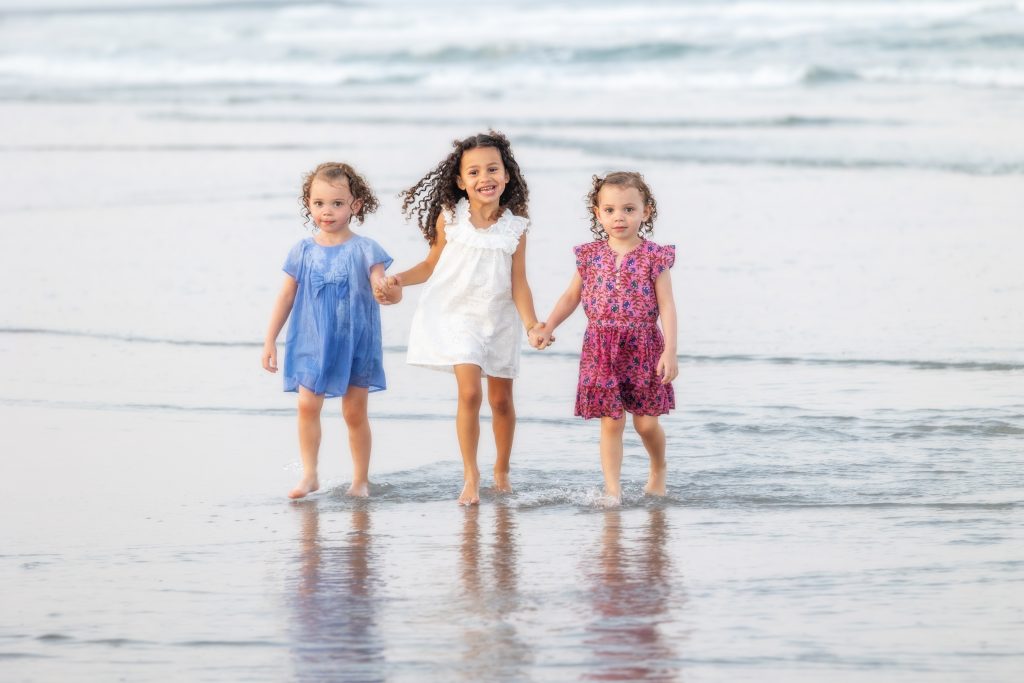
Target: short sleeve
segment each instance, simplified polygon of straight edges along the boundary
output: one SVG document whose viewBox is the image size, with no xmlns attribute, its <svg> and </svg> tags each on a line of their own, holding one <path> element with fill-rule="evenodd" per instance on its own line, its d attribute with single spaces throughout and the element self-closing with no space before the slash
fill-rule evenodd
<svg viewBox="0 0 1024 683">
<path fill-rule="evenodd" d="M 454 217 L 454 212 L 446 208 L 442 207 L 439 216 L 443 219 L 445 223 L 445 228 L 451 225 L 455 222 Z"/>
<path fill-rule="evenodd" d="M 513 215 L 511 219 L 510 224 L 513 233 L 517 239 L 523 235 L 528 233 L 531 224 L 529 219 L 522 217 Z"/>
<path fill-rule="evenodd" d="M 305 251 L 306 241 L 302 240 L 294 245 L 289 252 L 282 268 L 287 274 L 297 280 L 301 280 L 303 265 L 303 258 Z"/>
<path fill-rule="evenodd" d="M 660 274 L 674 265 L 675 257 L 675 245 L 655 245 L 652 255 L 653 261 L 651 271 L 651 281 L 655 281 Z"/>
<path fill-rule="evenodd" d="M 573 251 L 575 255 L 576 259 L 576 268 L 580 275 L 583 276 L 584 261 L 585 245 L 578 245 L 573 247 Z"/>
<path fill-rule="evenodd" d="M 463 208 L 468 215 L 468 200 L 462 197 L 451 210 L 442 205 L 440 215 L 445 222 L 445 227 L 451 226 L 459 223 L 460 216 L 464 213 Z"/>
<path fill-rule="evenodd" d="M 573 251 L 576 257 L 576 268 L 581 277 L 585 277 L 587 269 L 591 266 L 593 258 L 593 254 L 595 246 L 601 244 L 598 242 L 591 242 L 585 244 L 574 246 Z"/>
<path fill-rule="evenodd" d="M 503 248 L 506 253 L 513 254 L 519 246 L 523 236 L 527 233 L 530 223 L 528 219 L 512 214 L 508 214 L 500 219 L 500 228 L 497 229 L 497 234 L 502 235 Z"/>
<path fill-rule="evenodd" d="M 383 264 L 386 270 L 392 264 L 393 260 L 390 256 L 378 243 L 373 240 L 368 238 L 364 238 L 361 245 L 364 257 L 366 272 L 369 273 L 373 266 L 379 264 Z"/>
</svg>

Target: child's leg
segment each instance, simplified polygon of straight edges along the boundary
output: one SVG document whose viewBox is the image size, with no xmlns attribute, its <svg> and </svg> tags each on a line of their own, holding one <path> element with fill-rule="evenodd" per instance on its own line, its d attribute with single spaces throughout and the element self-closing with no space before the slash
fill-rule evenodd
<svg viewBox="0 0 1024 683">
<path fill-rule="evenodd" d="M 602 468 L 605 481 L 605 494 L 615 503 L 621 502 L 621 493 L 620 478 L 623 455 L 623 435 L 625 423 L 625 416 L 619 418 L 601 417 L 601 431 L 600 448 Z"/>
<path fill-rule="evenodd" d="M 494 467 L 495 490 L 506 492 L 512 491 L 509 478 L 510 460 L 516 422 L 516 417 L 513 399 L 513 379 L 488 377 L 488 398 L 492 414 L 492 424 L 495 440 L 497 455 Z"/>
<path fill-rule="evenodd" d="M 353 465 L 353 481 L 347 495 L 364 497 L 369 495 L 368 473 L 371 450 L 371 432 L 367 414 L 368 389 L 364 387 L 349 386 L 342 400 L 342 414 L 347 426 L 350 449 Z"/>
<path fill-rule="evenodd" d="M 634 426 L 648 453 L 650 460 L 650 467 L 649 478 L 644 490 L 646 494 L 661 496 L 666 495 L 666 440 L 664 431 L 657 416 L 651 416 L 633 415 Z"/>
<path fill-rule="evenodd" d="M 325 396 L 316 394 L 300 385 L 298 397 L 298 430 L 300 451 L 303 473 L 299 483 L 288 494 L 290 498 L 297 499 L 317 490 L 319 486 L 317 476 L 318 454 L 321 438 L 320 413 Z"/>
<path fill-rule="evenodd" d="M 479 470 L 477 464 L 477 453 L 479 438 L 479 414 L 482 401 L 481 370 L 479 366 L 471 364 L 460 364 L 454 366 L 458 387 L 458 404 L 456 421 L 457 433 L 464 466 L 464 478 L 465 484 L 459 499 L 460 504 L 466 505 L 479 503 Z"/>
</svg>

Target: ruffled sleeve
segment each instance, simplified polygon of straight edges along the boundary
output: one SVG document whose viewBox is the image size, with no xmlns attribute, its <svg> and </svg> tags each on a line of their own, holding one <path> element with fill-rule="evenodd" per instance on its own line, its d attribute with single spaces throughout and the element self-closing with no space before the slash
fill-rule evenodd
<svg viewBox="0 0 1024 683">
<path fill-rule="evenodd" d="M 529 231 L 530 222 L 529 219 L 513 214 L 507 210 L 503 214 L 499 219 L 499 224 L 504 238 L 503 248 L 507 253 L 511 254 L 515 252 L 518 246 L 521 237 Z"/>
<path fill-rule="evenodd" d="M 464 206 L 468 209 L 468 201 L 463 197 L 456 205 L 452 211 L 442 207 L 441 216 L 444 221 L 445 237 L 446 241 L 452 241 L 453 237 L 457 240 L 461 228 L 464 221 L 460 220 Z"/>
<path fill-rule="evenodd" d="M 501 217 L 506 223 L 510 232 L 518 240 L 524 234 L 529 233 L 530 223 L 529 219 L 507 212 Z"/>
<path fill-rule="evenodd" d="M 578 245 L 573 247 L 573 251 L 576 257 L 576 268 L 581 277 L 586 277 L 588 270 L 592 263 L 595 246 L 599 246 L 601 242 L 595 241 L 586 244 Z"/>
<path fill-rule="evenodd" d="M 289 252 L 282 268 L 286 273 L 298 281 L 301 281 L 304 259 L 304 255 L 307 243 L 307 240 L 304 239 L 294 245 Z"/>
<path fill-rule="evenodd" d="M 583 259 L 584 249 L 585 245 L 577 245 L 573 247 L 573 251 L 576 258 L 576 266 L 577 270 L 582 277 L 583 271 Z"/>
<path fill-rule="evenodd" d="M 652 256 L 651 281 L 654 282 L 660 274 L 674 265 L 675 257 L 675 245 L 657 245 L 652 243 Z"/>
<path fill-rule="evenodd" d="M 389 268 L 393 261 L 392 257 L 374 240 L 367 238 L 362 238 L 360 245 L 363 254 L 366 271 L 368 275 L 373 266 L 379 264 L 383 264 L 385 269 Z"/>
<path fill-rule="evenodd" d="M 441 216 L 445 222 L 445 227 L 446 233 L 458 231 L 456 227 L 468 222 L 469 207 L 468 200 L 464 197 L 458 201 L 453 209 L 442 208 Z"/>
</svg>

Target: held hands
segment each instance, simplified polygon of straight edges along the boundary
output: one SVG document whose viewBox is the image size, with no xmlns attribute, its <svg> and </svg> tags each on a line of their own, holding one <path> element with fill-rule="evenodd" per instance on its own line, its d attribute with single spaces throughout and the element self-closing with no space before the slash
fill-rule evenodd
<svg viewBox="0 0 1024 683">
<path fill-rule="evenodd" d="M 678 362 L 675 355 L 666 351 L 662 353 L 659 359 L 656 371 L 656 375 L 660 380 L 662 384 L 668 384 L 678 376 Z"/>
<path fill-rule="evenodd" d="M 392 275 L 376 280 L 373 284 L 374 297 L 381 305 L 388 305 L 398 303 L 402 298 L 402 284 L 397 276 Z"/>
<path fill-rule="evenodd" d="M 537 350 L 543 350 L 552 344 L 555 340 L 552 330 L 549 330 L 545 322 L 538 322 L 528 330 L 528 337 L 530 345 Z"/>
<path fill-rule="evenodd" d="M 266 342 L 264 346 L 261 358 L 263 368 L 269 372 L 274 373 L 278 372 L 276 342 Z"/>
</svg>

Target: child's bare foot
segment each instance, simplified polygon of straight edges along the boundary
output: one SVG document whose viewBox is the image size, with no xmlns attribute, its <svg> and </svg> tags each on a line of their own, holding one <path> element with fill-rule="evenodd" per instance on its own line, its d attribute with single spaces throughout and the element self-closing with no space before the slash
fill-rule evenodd
<svg viewBox="0 0 1024 683">
<path fill-rule="evenodd" d="M 292 499 L 297 499 L 302 498 L 311 493 L 317 491 L 319 487 L 318 480 L 316 475 L 304 476 L 296 486 L 289 492 L 288 497 Z"/>
<path fill-rule="evenodd" d="M 494 489 L 498 492 L 509 493 L 513 492 L 508 471 L 500 471 L 495 468 L 494 475 Z"/>
<path fill-rule="evenodd" d="M 666 475 L 667 469 L 664 467 L 658 468 L 652 467 L 650 471 L 648 481 L 644 488 L 645 494 L 655 496 L 666 496 Z"/>
<path fill-rule="evenodd" d="M 349 489 L 347 490 L 346 495 L 356 497 L 369 497 L 369 481 L 363 481 L 361 482 L 353 482 Z"/>
<path fill-rule="evenodd" d="M 606 489 L 603 496 L 596 502 L 600 507 L 609 508 L 613 508 L 621 506 L 621 492 L 617 491 L 615 492 L 611 492 Z"/>
<path fill-rule="evenodd" d="M 463 489 L 457 502 L 461 505 L 476 505 L 480 503 L 479 492 L 479 480 L 467 478 Z"/>
</svg>

